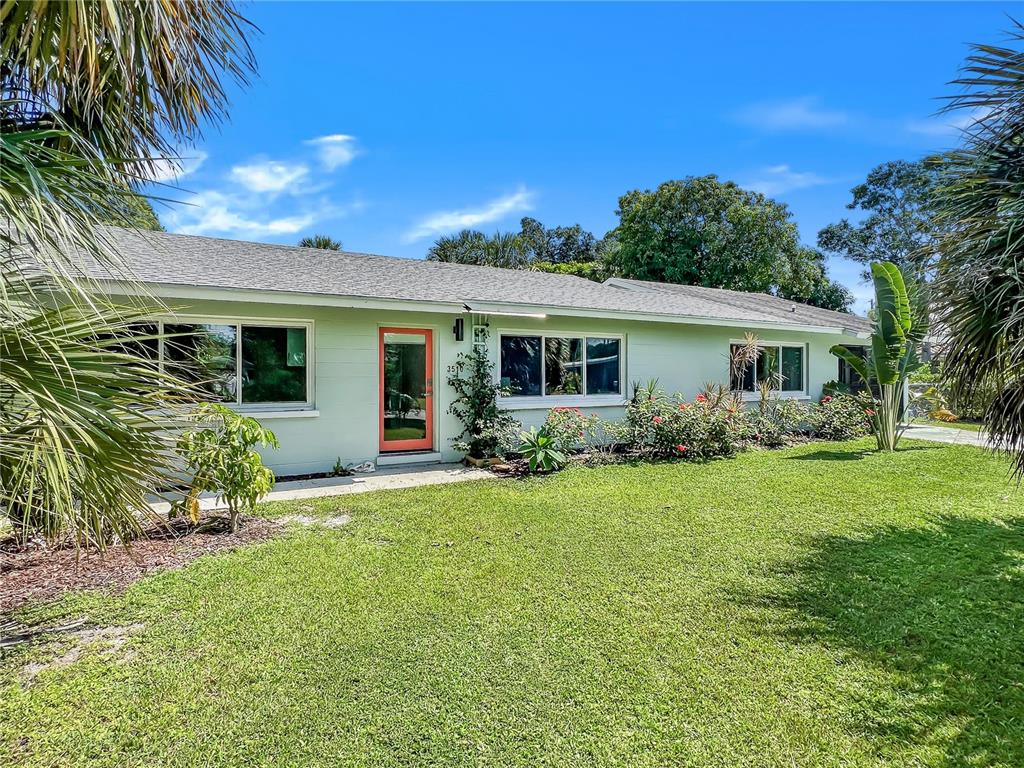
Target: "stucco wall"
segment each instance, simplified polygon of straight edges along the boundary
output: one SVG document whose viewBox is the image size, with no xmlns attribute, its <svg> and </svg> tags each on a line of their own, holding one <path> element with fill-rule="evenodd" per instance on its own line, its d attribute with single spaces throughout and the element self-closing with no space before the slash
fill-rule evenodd
<svg viewBox="0 0 1024 768">
<path fill-rule="evenodd" d="M 434 445 L 447 461 L 460 458 L 451 448 L 451 440 L 461 430 L 457 420 L 447 412 L 453 394 L 446 382 L 447 372 L 459 353 L 470 349 L 472 320 L 466 315 L 465 340 L 456 343 L 451 329 L 457 315 L 447 314 L 218 301 L 188 301 L 174 300 L 175 314 L 232 319 L 274 318 L 313 321 L 314 400 L 318 416 L 258 417 L 277 434 L 282 448 L 265 453 L 265 460 L 279 474 L 296 474 L 329 470 L 339 456 L 344 463 L 378 459 L 379 434 L 378 329 L 385 326 L 428 328 L 434 331 Z M 548 316 L 544 319 L 490 316 L 489 323 L 493 359 L 500 332 L 512 330 L 624 335 L 625 361 L 624 384 L 656 378 L 662 387 L 691 397 L 708 381 L 727 383 L 729 342 L 742 337 L 745 329 Z M 757 330 L 764 341 L 801 342 L 807 345 L 809 396 L 817 399 L 825 382 L 837 376 L 837 361 L 828 351 L 832 344 L 857 341 L 831 334 Z M 546 407 L 510 408 L 526 426 L 542 423 L 547 411 Z M 621 414 L 621 407 L 602 405 L 596 408 L 584 398 L 579 406 L 608 418 Z"/>
</svg>

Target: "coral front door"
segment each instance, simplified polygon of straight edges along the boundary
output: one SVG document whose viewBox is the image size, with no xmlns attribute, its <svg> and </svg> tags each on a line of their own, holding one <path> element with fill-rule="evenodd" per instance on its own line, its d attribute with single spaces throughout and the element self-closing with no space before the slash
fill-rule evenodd
<svg viewBox="0 0 1024 768">
<path fill-rule="evenodd" d="M 430 450 L 433 446 L 432 359 L 432 331 L 425 329 L 381 328 L 379 342 L 380 378 L 380 451 Z"/>
</svg>

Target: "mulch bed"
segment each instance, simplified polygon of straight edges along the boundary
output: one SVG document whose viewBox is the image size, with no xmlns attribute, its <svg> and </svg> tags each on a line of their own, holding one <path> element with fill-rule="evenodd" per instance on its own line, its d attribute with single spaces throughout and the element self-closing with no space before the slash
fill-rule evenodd
<svg viewBox="0 0 1024 768">
<path fill-rule="evenodd" d="M 93 550 L 76 551 L 73 547 L 49 548 L 35 542 L 23 547 L 10 540 L 0 542 L 0 615 L 31 603 L 49 601 L 78 590 L 97 589 L 112 593 L 122 592 L 133 582 L 154 571 L 179 568 L 205 554 L 225 551 L 271 538 L 281 529 L 278 523 L 257 518 L 242 518 L 238 533 L 232 535 L 218 519 L 205 519 L 198 527 L 154 528 L 147 530 L 148 538 L 132 542 L 130 547 L 114 546 L 103 553 Z"/>
</svg>

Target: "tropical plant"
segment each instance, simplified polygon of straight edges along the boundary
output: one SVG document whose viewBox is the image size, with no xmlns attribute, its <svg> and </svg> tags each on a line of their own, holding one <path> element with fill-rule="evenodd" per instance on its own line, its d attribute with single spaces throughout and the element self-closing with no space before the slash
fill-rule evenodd
<svg viewBox="0 0 1024 768">
<path fill-rule="evenodd" d="M 506 455 L 515 449 L 520 425 L 512 416 L 498 407 L 497 398 L 506 391 L 493 381 L 493 364 L 488 356 L 485 343 L 475 343 L 469 353 L 460 353 L 446 382 L 454 390 L 454 396 L 448 410 L 460 420 L 464 430 L 453 440 L 453 448 L 475 458 L 488 458 Z M 476 341 L 486 341 L 484 336 Z"/>
<path fill-rule="evenodd" d="M 174 512 L 187 514 L 194 521 L 198 521 L 200 493 L 215 492 L 228 507 L 231 532 L 237 532 L 240 515 L 251 511 L 257 502 L 274 487 L 274 473 L 264 465 L 256 446 L 279 448 L 279 443 L 273 432 L 261 426 L 258 421 L 219 404 L 203 403 L 196 410 L 191 419 L 202 426 L 184 430 L 178 441 L 178 448 L 192 477 L 188 490 L 184 498 L 175 502 Z"/>
<path fill-rule="evenodd" d="M 1008 46 L 975 45 L 956 84 L 961 91 L 950 98 L 946 110 L 965 110 L 975 119 L 963 134 L 962 146 L 940 159 L 936 208 L 944 233 L 939 243 L 940 257 L 934 286 L 938 321 L 946 337 L 946 356 L 942 374 L 955 410 L 961 414 L 982 412 L 985 429 L 994 445 L 1012 455 L 1017 478 L 1024 478 L 1024 246 L 1019 227 L 1024 217 L 1024 160 L 1021 138 L 1024 133 L 1024 25 L 1015 21 Z"/>
<path fill-rule="evenodd" d="M 912 283 L 909 289 L 898 267 L 888 262 L 875 262 L 870 265 L 875 291 L 875 317 L 868 359 L 842 345 L 833 346 L 830 352 L 843 360 L 870 385 L 877 384 L 878 397 L 863 392 L 865 414 L 870 418 L 879 450 L 894 451 L 905 428 L 906 384 L 908 373 L 919 365 L 919 347 L 927 332 L 927 314 L 921 290 Z"/>
<path fill-rule="evenodd" d="M 561 468 L 567 461 L 567 457 L 556 438 L 550 434 L 543 428 L 539 430 L 534 426 L 527 432 L 522 432 L 520 436 L 521 442 L 518 451 L 527 462 L 531 472 L 550 472 Z"/>
<path fill-rule="evenodd" d="M 185 383 L 159 372 L 128 342 L 129 326 L 154 309 L 154 301 L 124 308 L 105 298 L 93 274 L 130 280 L 130 273 L 98 223 L 138 224 L 137 186 L 156 175 L 180 145 L 196 138 L 202 125 L 222 117 L 227 102 L 222 76 L 244 82 L 254 63 L 244 36 L 248 25 L 229 3 L 100 3 L 78 0 L 60 3 L 7 2 L 0 5 L 2 67 L 0 71 L 0 205 L 3 266 L 0 270 L 0 310 L 2 317 L 0 384 L 0 508 L 20 521 L 22 532 L 37 529 L 51 537 L 70 531 L 75 541 L 104 545 L 111 533 L 126 536 L 136 529 L 145 494 L 163 484 L 171 458 L 165 435 L 175 416 L 169 409 L 189 393 Z"/>
<path fill-rule="evenodd" d="M 12 277 L 7 283 L 9 301 L 0 301 L 0 504 L 22 540 L 38 534 L 53 542 L 69 533 L 76 545 L 91 544 L 102 548 L 115 539 L 127 543 L 141 532 L 140 522 L 149 512 L 146 495 L 173 481 L 167 465 L 174 445 L 168 430 L 168 411 L 189 402 L 196 393 L 174 376 L 164 372 L 142 351 L 158 339 L 140 324 L 146 314 L 143 309 L 67 306 L 44 309 L 32 304 L 33 288 Z"/>
<path fill-rule="evenodd" d="M 315 234 L 315 235 L 304 237 L 298 242 L 297 246 L 317 249 L 338 251 L 342 250 L 343 246 L 342 242 L 334 239 L 329 236 L 321 234 Z"/>
<path fill-rule="evenodd" d="M 529 264 L 530 254 L 527 245 L 518 233 L 498 232 L 491 236 L 472 230 L 462 230 L 454 236 L 441 236 L 428 251 L 427 260 L 480 265 L 514 269 L 526 268 Z"/>
</svg>

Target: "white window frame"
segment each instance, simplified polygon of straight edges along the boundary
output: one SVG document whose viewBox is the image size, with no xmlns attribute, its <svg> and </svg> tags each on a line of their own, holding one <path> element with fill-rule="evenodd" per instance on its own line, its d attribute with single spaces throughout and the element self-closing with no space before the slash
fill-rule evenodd
<svg viewBox="0 0 1024 768">
<path fill-rule="evenodd" d="M 626 352 L 626 337 L 622 334 L 599 332 L 568 332 L 507 329 L 502 329 L 496 335 L 492 350 L 495 363 L 495 384 L 501 384 L 501 340 L 505 337 L 532 337 L 541 339 L 542 360 L 541 365 L 541 395 L 511 395 L 498 398 L 498 405 L 507 410 L 517 410 L 534 408 L 543 409 L 558 407 L 588 407 L 622 405 L 626 399 L 625 393 L 593 395 L 586 394 L 587 372 L 586 338 L 613 339 L 619 341 L 619 374 L 620 390 L 625 390 Z M 582 375 L 582 393 L 578 395 L 546 395 L 546 368 L 543 359 L 547 338 L 558 339 L 581 339 L 583 348 Z"/>
<path fill-rule="evenodd" d="M 315 396 L 314 321 L 303 319 L 199 315 L 175 315 L 155 318 L 160 336 L 159 343 L 159 367 L 164 370 L 165 358 L 163 333 L 165 325 L 225 325 L 234 326 L 236 330 L 236 384 L 235 401 L 219 401 L 224 405 L 240 412 L 268 417 L 279 415 L 317 415 L 315 408 Z M 242 326 L 277 328 L 303 328 L 306 332 L 306 402 L 297 402 L 242 403 L 242 384 L 240 376 L 242 368 Z"/>
<path fill-rule="evenodd" d="M 808 389 L 809 375 L 809 348 L 807 343 L 786 341 L 759 340 L 757 344 L 758 348 L 779 348 L 779 363 L 781 368 L 781 348 L 797 348 L 803 350 L 802 358 L 803 362 L 801 371 L 802 375 L 801 390 L 795 390 L 785 391 L 780 388 L 772 388 L 771 392 L 780 398 L 809 399 Z M 731 387 L 732 345 L 745 345 L 747 341 L 740 339 L 732 339 L 729 343 L 729 348 L 727 356 L 727 367 L 726 379 Z M 756 389 L 752 392 L 737 390 L 742 400 L 747 401 L 752 401 L 760 399 L 760 393 Z M 757 380 L 756 361 L 754 361 L 754 372 L 755 388 Z"/>
</svg>

